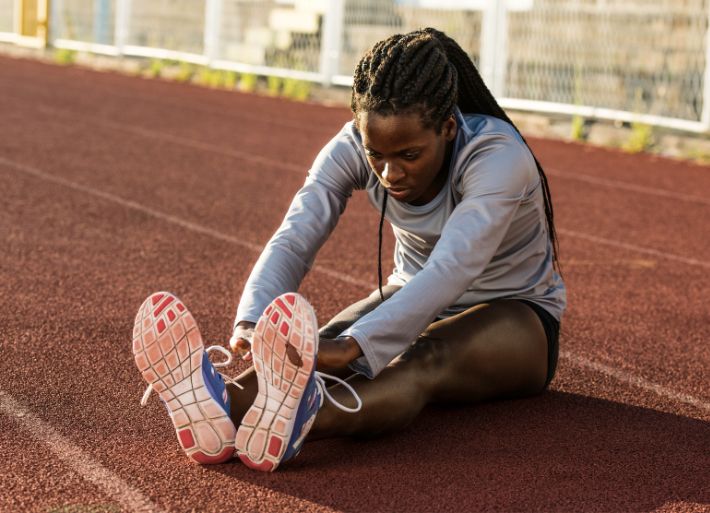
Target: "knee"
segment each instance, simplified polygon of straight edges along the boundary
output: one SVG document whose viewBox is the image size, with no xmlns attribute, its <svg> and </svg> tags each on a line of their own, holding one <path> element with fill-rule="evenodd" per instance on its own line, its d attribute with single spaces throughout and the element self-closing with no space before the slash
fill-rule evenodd
<svg viewBox="0 0 710 513">
<path fill-rule="evenodd" d="M 441 340 L 424 333 L 396 360 L 393 365 L 406 366 L 411 377 L 411 381 L 417 385 L 420 397 L 425 398 L 430 396 L 432 390 L 436 387 L 442 376 L 449 373 L 452 361 L 451 348 Z"/>
</svg>

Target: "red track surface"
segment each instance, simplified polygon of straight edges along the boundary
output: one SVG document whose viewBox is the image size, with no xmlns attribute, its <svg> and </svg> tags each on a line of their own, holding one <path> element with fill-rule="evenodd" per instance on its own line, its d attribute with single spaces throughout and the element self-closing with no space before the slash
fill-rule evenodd
<svg viewBox="0 0 710 513">
<path fill-rule="evenodd" d="M 131 355 L 131 328 L 137 308 L 151 291 L 172 290 L 191 308 L 208 343 L 226 342 L 241 289 L 259 250 L 276 227 L 318 150 L 350 116 L 345 110 L 0 58 L 0 187 L 4 197 L 0 212 L 0 341 L 0 451 L 3 455 L 0 511 L 37 511 L 103 504 L 107 510 L 368 512 L 427 511 L 710 511 L 710 343 L 710 236 L 710 169 L 691 164 L 543 140 L 530 141 L 550 174 L 570 303 L 563 325 L 559 370 L 549 392 L 532 399 L 498 402 L 453 409 L 428 408 L 408 431 L 367 443 L 342 439 L 310 443 L 295 462 L 272 475 L 253 472 L 238 462 L 207 468 L 190 463 L 180 452 L 171 424 L 157 398 L 142 410 L 138 404 L 144 386 Z M 376 280 L 377 213 L 357 193 L 335 232 L 318 257 L 317 269 L 336 271 L 348 282 L 317 271 L 308 276 L 301 292 L 314 304 L 321 322 L 367 292 Z"/>
</svg>

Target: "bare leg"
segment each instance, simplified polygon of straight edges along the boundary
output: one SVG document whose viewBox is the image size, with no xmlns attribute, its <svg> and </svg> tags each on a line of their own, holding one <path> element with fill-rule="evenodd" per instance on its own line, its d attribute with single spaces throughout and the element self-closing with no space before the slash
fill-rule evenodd
<svg viewBox="0 0 710 513">
<path fill-rule="evenodd" d="M 348 380 L 363 401 L 363 410 L 354 414 L 344 413 L 330 404 L 323 405 L 308 439 L 342 435 L 372 436 L 399 429 L 407 425 L 428 402 L 448 403 L 452 402 L 467 403 L 499 398 L 523 397 L 537 394 L 543 390 L 547 373 L 547 339 L 539 318 L 531 308 L 519 301 L 498 301 L 483 305 L 479 305 L 451 318 L 433 323 L 426 332 L 402 355 L 373 380 L 357 375 Z M 338 401 L 348 404 L 352 402 L 348 392 L 340 387 L 333 387 L 329 390 Z"/>
<path fill-rule="evenodd" d="M 309 435 L 310 440 L 335 436 L 374 436 L 403 428 L 412 421 L 427 403 L 469 403 L 498 398 L 523 397 L 539 393 L 544 387 L 547 371 L 547 342 L 545 332 L 537 315 L 529 306 L 517 301 L 496 301 L 489 304 L 479 305 L 448 319 L 436 322 L 404 353 L 372 380 L 360 375 L 352 375 L 347 381 L 357 392 L 363 402 L 362 410 L 356 414 L 342 412 L 326 400 Z M 238 425 L 257 394 L 256 374 L 251 368 L 237 378 L 245 390 L 229 387 L 232 402 L 231 419 Z M 353 406 L 355 402 L 348 391 L 337 385 L 329 388 L 329 392 L 342 404 Z"/>
</svg>

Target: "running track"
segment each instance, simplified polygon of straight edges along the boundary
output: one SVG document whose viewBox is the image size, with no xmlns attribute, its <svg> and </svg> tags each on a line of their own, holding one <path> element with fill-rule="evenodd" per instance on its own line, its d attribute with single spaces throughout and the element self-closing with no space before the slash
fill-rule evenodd
<svg viewBox="0 0 710 513">
<path fill-rule="evenodd" d="M 241 288 L 263 244 L 277 226 L 316 152 L 350 115 L 344 110 L 10 59 L 0 57 L 0 235 L 0 434 L 0 511 L 88 511 L 100 504 L 105 511 L 294 511 L 308 512 L 513 511 L 710 511 L 710 300 L 710 169 L 687 163 L 551 141 L 530 141 L 548 173 L 554 197 L 570 306 L 563 325 L 559 370 L 549 392 L 535 398 L 447 409 L 430 408 L 405 432 L 374 441 L 330 440 L 309 444 L 295 462 L 272 476 L 256 473 L 237 463 L 205 468 L 189 463 L 180 453 L 171 424 L 157 398 L 139 408 L 143 385 L 130 353 L 132 322 L 138 306 L 150 292 L 166 289 L 176 293 L 191 308 L 208 343 L 226 343 Z M 377 213 L 357 193 L 302 288 L 323 321 L 370 290 L 376 281 Z M 390 259 L 393 237 L 386 239 Z"/>
</svg>

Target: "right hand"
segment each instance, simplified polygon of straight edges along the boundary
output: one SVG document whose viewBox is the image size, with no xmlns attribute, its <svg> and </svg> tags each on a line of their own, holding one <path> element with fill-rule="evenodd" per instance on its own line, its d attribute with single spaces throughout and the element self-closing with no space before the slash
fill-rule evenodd
<svg viewBox="0 0 710 513">
<path fill-rule="evenodd" d="M 253 335 L 253 330 L 256 324 L 254 322 L 244 321 L 240 321 L 237 325 L 237 327 L 242 329 L 235 329 L 235 333 L 229 341 L 232 351 L 236 353 L 245 361 L 252 361 L 251 348 L 250 342 L 246 338 L 238 336 L 240 332 L 247 334 L 251 330 Z"/>
</svg>

